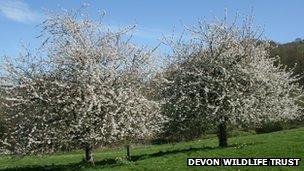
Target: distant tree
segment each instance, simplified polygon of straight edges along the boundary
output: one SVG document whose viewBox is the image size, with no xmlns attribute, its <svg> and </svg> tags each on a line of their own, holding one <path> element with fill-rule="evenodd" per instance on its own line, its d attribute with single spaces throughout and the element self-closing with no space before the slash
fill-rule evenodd
<svg viewBox="0 0 304 171">
<path fill-rule="evenodd" d="M 259 39 L 261 35 L 258 30 L 254 30 L 251 17 L 247 17 L 242 26 L 238 25 L 239 21 L 236 19 L 229 23 L 226 17 L 222 20 L 218 20 L 211 23 L 201 22 L 195 27 L 188 29 L 192 36 L 190 40 L 179 39 L 179 41 L 171 40 L 164 41 L 171 46 L 173 50 L 172 61 L 160 80 L 163 82 L 162 93 L 167 102 L 163 106 L 164 112 L 170 119 L 169 126 L 175 125 L 177 129 L 191 133 L 191 129 L 200 130 L 217 127 L 217 131 L 220 147 L 226 147 L 228 144 L 227 140 L 228 136 L 229 126 L 260 126 L 263 122 L 296 119 L 300 114 L 300 107 L 298 105 L 302 90 L 295 81 L 297 81 L 292 72 L 282 69 L 281 65 L 274 66 L 274 58 L 269 57 L 270 42 Z"/>
<path fill-rule="evenodd" d="M 297 38 L 293 41 L 296 42 L 301 42 L 303 40 L 301 38 Z"/>
<path fill-rule="evenodd" d="M 8 116 L 5 124 L 9 126 L 0 142 L 0 147 L 9 154 L 25 155 L 39 153 L 52 153 L 65 148 L 81 148 L 85 150 L 85 162 L 93 162 L 92 150 L 96 146 L 106 145 L 114 142 L 129 141 L 150 137 L 160 130 L 165 119 L 159 112 L 159 102 L 149 99 L 143 95 L 143 86 L 152 73 L 151 64 L 152 51 L 140 49 L 131 44 L 125 34 L 132 28 L 128 28 L 115 32 L 111 32 L 101 25 L 81 15 L 69 12 L 61 14 L 53 14 L 42 23 L 43 34 L 46 38 L 38 54 L 26 53 L 20 56 L 20 60 L 8 61 L 3 72 L 3 76 L 12 82 L 13 86 L 3 89 L 7 95 L 3 100 Z"/>
</svg>

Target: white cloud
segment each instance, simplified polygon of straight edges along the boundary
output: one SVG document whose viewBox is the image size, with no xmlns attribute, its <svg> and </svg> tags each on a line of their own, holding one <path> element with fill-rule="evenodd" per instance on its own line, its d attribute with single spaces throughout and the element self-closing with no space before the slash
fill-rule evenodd
<svg viewBox="0 0 304 171">
<path fill-rule="evenodd" d="M 0 3 L 0 10 L 3 15 L 8 18 L 15 21 L 25 23 L 31 23 L 36 21 L 39 19 L 38 14 L 30 9 L 28 4 L 26 2 L 19 0 L 1 0 Z"/>
</svg>

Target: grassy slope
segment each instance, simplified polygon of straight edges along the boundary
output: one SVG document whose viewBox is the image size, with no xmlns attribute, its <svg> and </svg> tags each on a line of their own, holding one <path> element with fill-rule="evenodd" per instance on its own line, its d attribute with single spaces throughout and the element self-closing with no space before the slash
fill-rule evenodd
<svg viewBox="0 0 304 171">
<path fill-rule="evenodd" d="M 204 168 L 190 167 L 186 167 L 186 158 L 189 157 L 295 157 L 304 159 L 304 128 L 300 128 L 298 129 L 289 130 L 267 134 L 253 135 L 234 137 L 229 139 L 232 146 L 225 149 L 216 148 L 217 142 L 216 138 L 205 139 L 194 141 L 175 144 L 158 145 L 137 147 L 132 152 L 134 162 L 128 162 L 125 160 L 117 160 L 118 157 L 124 156 L 124 150 L 110 150 L 97 152 L 94 159 L 98 160 L 95 167 L 87 167 L 83 166 L 80 170 L 90 170 L 94 171 L 99 170 L 174 170 L 196 170 Z M 82 152 L 73 152 L 75 153 L 61 154 L 41 158 L 33 157 L 27 157 L 19 159 L 0 158 L 0 169 L 18 167 L 23 170 L 38 170 L 46 167 L 37 167 L 37 165 L 44 166 L 54 164 L 56 165 L 47 169 L 64 170 L 73 167 L 79 167 L 76 163 L 82 159 Z M 209 167 L 204 169 L 211 170 L 280 170 L 304 170 L 304 163 L 302 160 L 299 167 L 222 167 Z"/>
</svg>

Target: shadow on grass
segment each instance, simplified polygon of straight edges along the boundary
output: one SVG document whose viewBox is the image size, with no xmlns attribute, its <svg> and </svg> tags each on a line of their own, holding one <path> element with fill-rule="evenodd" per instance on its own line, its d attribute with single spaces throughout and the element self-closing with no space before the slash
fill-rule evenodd
<svg viewBox="0 0 304 171">
<path fill-rule="evenodd" d="M 90 165 L 83 162 L 73 163 L 61 165 L 50 165 L 40 166 L 34 165 L 30 166 L 18 167 L 12 168 L 0 169 L 0 171 L 54 171 L 79 170 L 87 168 L 92 168 L 96 167 L 97 168 L 114 167 L 123 164 L 123 158 L 108 158 L 110 159 L 98 160 L 100 161 L 95 161 L 95 166 Z M 129 162 L 133 162 L 146 159 L 157 157 L 159 157 L 172 154 L 183 153 L 193 152 L 200 151 L 206 151 L 210 150 L 219 149 L 219 147 L 203 147 L 199 148 L 195 147 L 188 147 L 190 148 L 172 150 L 166 151 L 160 151 L 156 153 L 148 154 L 136 155 L 132 156 L 129 160 Z M 248 143 L 244 144 L 234 144 L 229 146 L 228 149 L 229 147 L 238 148 L 242 148 L 246 146 L 259 144 L 261 143 Z"/>
</svg>

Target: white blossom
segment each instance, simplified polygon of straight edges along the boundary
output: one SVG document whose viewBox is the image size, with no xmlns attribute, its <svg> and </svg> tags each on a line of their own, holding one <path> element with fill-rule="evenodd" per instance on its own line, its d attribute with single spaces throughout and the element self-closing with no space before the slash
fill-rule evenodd
<svg viewBox="0 0 304 171">
<path fill-rule="evenodd" d="M 197 26 L 188 29 L 192 36 L 190 40 L 170 41 L 165 41 L 165 43 L 170 45 L 173 50 L 172 60 L 167 67 L 160 80 L 163 84 L 161 88 L 163 97 L 168 101 L 164 105 L 164 112 L 173 120 L 170 125 L 175 131 L 187 129 L 189 130 L 187 134 L 191 134 L 195 128 L 203 131 L 209 128 L 225 123 L 236 126 L 258 126 L 265 122 L 276 121 L 286 121 L 290 119 L 296 119 L 301 113 L 300 100 L 302 96 L 302 90 L 296 82 L 297 78 L 292 71 L 287 71 L 281 66 L 274 66 L 275 58 L 268 55 L 271 47 L 268 41 L 260 39 L 260 32 L 254 30 L 252 23 L 251 18 L 246 18 L 242 26 L 237 19 L 229 23 L 226 17 L 225 19 L 211 23 L 200 22 Z M 199 125 L 195 127 L 191 126 Z"/>
<path fill-rule="evenodd" d="M 125 34 L 129 28 L 116 32 L 106 31 L 103 26 L 86 18 L 78 18 L 78 15 L 66 13 L 58 15 L 53 15 L 42 24 L 45 41 L 37 54 L 23 55 L 27 60 L 9 62 L 4 73 L 6 77 L 12 80 L 13 86 L 5 89 L 7 109 L 7 124 L 9 128 L 5 135 L 5 139 L 0 141 L 0 146 L 13 154 L 49 153 L 64 149 L 82 148 L 87 145 L 94 146 L 100 146 L 115 142 L 151 137 L 161 130 L 162 124 L 165 120 L 159 111 L 159 101 L 154 101 L 143 95 L 143 87 L 151 73 L 151 63 L 152 51 L 141 49 L 130 43 Z"/>
</svg>

